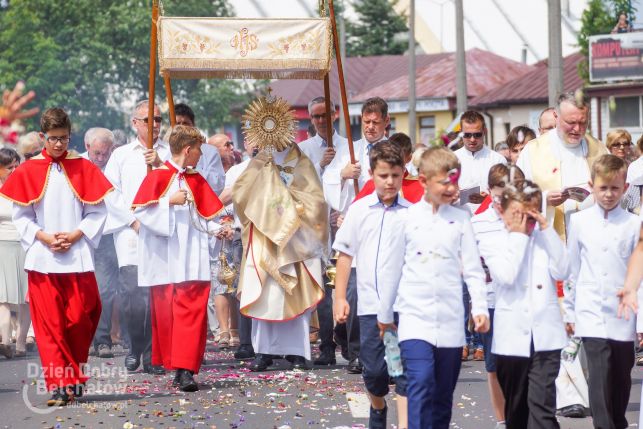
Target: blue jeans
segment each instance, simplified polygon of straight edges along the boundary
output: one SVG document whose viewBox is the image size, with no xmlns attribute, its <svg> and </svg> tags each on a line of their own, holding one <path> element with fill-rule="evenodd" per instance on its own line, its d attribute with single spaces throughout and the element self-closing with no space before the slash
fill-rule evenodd
<svg viewBox="0 0 643 429">
<path fill-rule="evenodd" d="M 400 342 L 402 361 L 407 382 L 408 418 L 408 429 L 449 429 L 452 410 L 453 394 L 457 381 L 461 364 L 461 348 L 438 348 L 423 340 L 408 340 Z"/>
</svg>

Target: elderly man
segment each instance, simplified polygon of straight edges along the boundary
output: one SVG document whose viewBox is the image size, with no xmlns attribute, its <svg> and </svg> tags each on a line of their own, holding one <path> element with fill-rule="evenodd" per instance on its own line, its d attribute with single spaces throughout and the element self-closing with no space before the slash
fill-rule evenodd
<svg viewBox="0 0 643 429">
<path fill-rule="evenodd" d="M 112 317 L 115 303 L 118 309 L 117 299 L 120 289 L 119 269 L 114 240 L 112 234 L 104 234 L 94 254 L 95 260 L 95 273 L 102 306 L 102 310 L 98 326 L 94 337 L 93 344 L 95 352 L 100 358 L 112 358 L 114 355 L 112 351 L 112 339 L 110 334 L 112 327 Z M 88 130 L 85 134 L 84 141 L 87 151 L 81 155 L 90 161 L 100 169 L 104 171 L 113 150 L 114 138 L 113 132 L 105 128 L 94 127 Z"/>
<path fill-rule="evenodd" d="M 109 217 L 105 227 L 106 233 L 113 232 L 123 291 L 123 322 L 128 333 L 130 344 L 129 354 L 125 357 L 125 366 L 128 371 L 135 371 L 140 365 L 142 360 L 144 371 L 153 374 L 164 374 L 164 369 L 151 365 L 151 327 L 149 289 L 138 287 L 138 233 L 140 225 L 130 208 L 133 200 L 143 180 L 147 174 L 147 166 L 160 167 L 169 156 L 169 144 L 159 138 L 162 119 L 158 106 L 154 106 L 153 130 L 153 140 L 152 149 L 147 149 L 148 129 L 148 100 L 143 100 L 136 105 L 132 113 L 131 123 L 136 133 L 135 140 L 114 150 L 105 168 L 104 174 L 114 186 L 113 196 L 108 200 Z"/>
<path fill-rule="evenodd" d="M 231 166 L 235 165 L 234 148 L 234 144 L 229 138 L 226 134 L 215 134 L 207 140 L 208 145 L 215 146 L 213 147 L 217 148 L 222 162 L 224 171 L 228 171 Z"/>
</svg>

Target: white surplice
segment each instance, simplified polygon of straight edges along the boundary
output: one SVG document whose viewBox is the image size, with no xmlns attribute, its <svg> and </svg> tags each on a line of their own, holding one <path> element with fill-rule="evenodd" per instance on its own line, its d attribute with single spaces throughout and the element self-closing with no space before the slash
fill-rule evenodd
<svg viewBox="0 0 643 429">
<path fill-rule="evenodd" d="M 173 178 L 168 190 L 158 203 L 138 208 L 134 211 L 134 215 L 141 224 L 138 237 L 138 278 L 139 286 L 150 286 L 181 283 L 187 281 L 210 281 L 210 270 L 208 240 L 208 234 L 197 229 L 193 226 L 193 222 L 210 231 L 215 232 L 221 228 L 219 224 L 199 217 L 195 208 L 188 205 L 169 205 L 169 198 L 180 189 L 187 189 L 177 175 Z M 170 160 L 169 162 L 181 172 L 186 171 Z"/>
<path fill-rule="evenodd" d="M 94 271 L 93 252 L 98 247 L 107 215 L 107 211 L 104 202 L 94 205 L 84 204 L 76 198 L 67 178 L 57 164 L 53 164 L 50 169 L 49 177 L 44 196 L 39 202 L 27 206 L 13 205 L 13 222 L 21 238 L 21 242 L 26 252 L 25 269 L 42 273 L 77 273 Z M 36 239 L 36 233 L 40 230 L 51 234 L 59 232 L 71 232 L 79 228 L 83 232 L 83 236 L 78 242 L 74 243 L 68 251 L 63 253 L 54 253 L 44 244 Z"/>
</svg>

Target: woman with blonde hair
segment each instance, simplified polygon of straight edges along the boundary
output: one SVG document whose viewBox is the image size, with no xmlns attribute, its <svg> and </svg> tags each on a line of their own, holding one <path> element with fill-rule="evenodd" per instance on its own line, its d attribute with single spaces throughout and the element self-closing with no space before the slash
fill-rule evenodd
<svg viewBox="0 0 643 429">
<path fill-rule="evenodd" d="M 631 157 L 632 151 L 632 138 L 630 133 L 623 129 L 615 129 L 607 132 L 606 145 L 610 153 L 624 160 L 628 164 L 632 161 Z"/>
</svg>

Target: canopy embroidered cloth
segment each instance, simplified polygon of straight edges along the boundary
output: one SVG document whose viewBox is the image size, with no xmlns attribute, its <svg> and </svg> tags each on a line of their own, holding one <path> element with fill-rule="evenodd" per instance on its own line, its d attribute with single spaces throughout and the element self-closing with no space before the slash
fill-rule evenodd
<svg viewBox="0 0 643 429">
<path fill-rule="evenodd" d="M 175 78 L 244 78 L 321 79 L 330 71 L 331 47 L 331 26 L 329 18 L 305 19 L 259 19 L 160 17 L 158 23 L 160 73 Z"/>
</svg>

